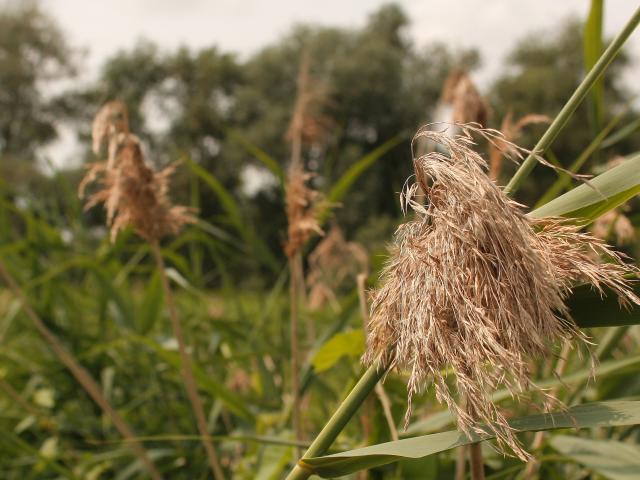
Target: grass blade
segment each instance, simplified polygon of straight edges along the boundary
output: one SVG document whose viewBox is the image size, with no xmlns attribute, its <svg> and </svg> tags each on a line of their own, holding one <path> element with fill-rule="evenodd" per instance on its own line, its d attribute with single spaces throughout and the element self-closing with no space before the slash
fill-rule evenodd
<svg viewBox="0 0 640 480">
<path fill-rule="evenodd" d="M 390 442 L 322 457 L 301 459 L 301 467 L 325 478 L 346 475 L 364 469 L 379 466 L 406 459 L 417 459 L 464 445 L 472 444 L 493 438 L 490 432 L 470 438 L 463 433 L 456 430 Z M 640 425 L 640 401 L 612 401 L 582 405 L 570 408 L 566 411 L 520 417 L 509 422 L 512 428 L 518 432 L 543 431 L 564 428 L 589 428 L 607 426 Z"/>
</svg>

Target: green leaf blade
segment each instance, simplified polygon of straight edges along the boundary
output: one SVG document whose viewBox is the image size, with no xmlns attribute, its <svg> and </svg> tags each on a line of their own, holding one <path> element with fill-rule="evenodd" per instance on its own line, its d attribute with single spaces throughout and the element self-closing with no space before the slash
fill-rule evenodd
<svg viewBox="0 0 640 480">
<path fill-rule="evenodd" d="M 636 155 L 604 173 L 589 181 L 591 185 L 583 184 L 529 213 L 530 218 L 539 218 L 561 216 L 578 219 L 580 222 L 589 223 L 608 211 L 623 204 L 640 192 L 640 155 Z"/>
<path fill-rule="evenodd" d="M 460 431 L 448 431 L 429 435 L 399 440 L 322 457 L 310 458 L 302 460 L 303 465 L 322 477 L 328 478 L 352 473 L 361 469 L 379 466 L 405 459 L 417 459 L 464 445 L 475 443 L 493 438 L 492 434 L 488 432 L 480 436 L 468 437 Z M 605 426 L 607 427 L 640 424 L 640 401 L 613 401 L 581 405 L 571 408 L 566 411 L 522 417 L 511 421 L 510 425 L 518 432 L 541 431 L 568 428 L 589 428 Z"/>
</svg>

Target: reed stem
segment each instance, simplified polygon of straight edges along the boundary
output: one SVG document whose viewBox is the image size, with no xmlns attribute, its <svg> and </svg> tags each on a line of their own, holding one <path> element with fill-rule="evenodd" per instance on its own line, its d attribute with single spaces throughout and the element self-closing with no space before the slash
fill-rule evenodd
<svg viewBox="0 0 640 480">
<path fill-rule="evenodd" d="M 216 480 L 224 480 L 225 478 L 215 450 L 209 436 L 208 427 L 201 398 L 199 396 L 193 372 L 192 364 L 190 356 L 187 351 L 183 333 L 180 323 L 176 306 L 172 291 L 167 277 L 165 265 L 161 250 L 158 241 L 153 241 L 151 245 L 154 256 L 161 280 L 172 329 L 177 342 L 181 361 L 181 373 L 185 387 L 196 418 L 196 422 L 212 473 Z"/>
<path fill-rule="evenodd" d="M 520 187 L 537 163 L 536 157 L 544 154 L 562 130 L 590 90 L 602 75 L 608 66 L 619 52 L 626 41 L 640 22 L 640 6 L 628 22 L 603 53 L 593 67 L 588 73 L 550 125 L 533 149 L 531 153 L 521 165 L 504 189 L 505 194 L 513 195 Z"/>
<path fill-rule="evenodd" d="M 296 442 L 302 441 L 301 408 L 300 386 L 299 345 L 299 309 L 300 295 L 299 290 L 301 282 L 299 276 L 301 272 L 300 266 L 302 262 L 301 253 L 297 252 L 293 257 L 289 259 L 290 273 L 290 334 L 291 378 L 292 402 L 292 419 Z M 297 445 L 294 450 L 296 457 L 300 456 L 300 450 Z"/>
<path fill-rule="evenodd" d="M 286 478 L 286 480 L 303 480 L 308 478 L 313 473 L 313 469 L 304 463 L 304 459 L 321 455 L 328 449 L 360 406 L 366 399 L 380 379 L 384 376 L 387 370 L 376 365 L 371 365 L 366 371 L 348 395 L 340 405 L 307 450 L 303 456 Z"/>
<path fill-rule="evenodd" d="M 132 429 L 103 395 L 100 388 L 87 370 L 81 366 L 72 354 L 66 350 L 60 341 L 38 315 L 28 302 L 26 295 L 19 286 L 2 261 L 0 261 L 0 275 L 13 293 L 21 301 L 21 307 L 30 319 L 35 327 L 49 345 L 51 349 L 58 358 L 69 370 L 73 376 L 93 400 L 111 420 L 116 428 L 125 440 L 130 443 L 134 453 L 144 465 L 152 479 L 161 480 L 162 476 L 153 463 L 141 442 L 137 440 L 136 436 Z"/>
<path fill-rule="evenodd" d="M 481 448 L 481 443 L 474 443 L 469 446 L 470 460 L 471 480 L 485 480 L 484 467 L 484 462 L 482 453 Z"/>
</svg>

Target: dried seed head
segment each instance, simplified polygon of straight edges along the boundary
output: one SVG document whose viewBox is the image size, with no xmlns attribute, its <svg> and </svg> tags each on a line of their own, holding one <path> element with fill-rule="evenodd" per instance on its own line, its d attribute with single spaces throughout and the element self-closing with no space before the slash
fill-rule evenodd
<svg viewBox="0 0 640 480">
<path fill-rule="evenodd" d="M 99 153 L 104 142 L 108 144 L 109 155 L 108 160 L 92 164 L 79 186 L 79 196 L 84 197 L 87 184 L 98 182 L 102 188 L 88 198 L 85 208 L 88 209 L 102 202 L 107 212 L 107 223 L 110 228 L 111 240 L 114 241 L 119 231 L 130 225 L 142 237 L 149 241 L 156 241 L 168 234 L 177 234 L 185 224 L 196 222 L 186 206 L 172 206 L 168 196 L 168 181 L 175 169 L 175 164 L 155 173 L 145 162 L 139 139 L 128 131 L 128 121 L 126 115 L 126 107 L 121 102 L 110 102 L 104 106 L 96 116 L 93 126 L 93 145 L 95 153 Z"/>
<path fill-rule="evenodd" d="M 318 223 L 317 215 L 322 197 L 320 193 L 307 186 L 307 182 L 312 178 L 311 174 L 304 171 L 300 163 L 292 163 L 289 170 L 285 187 L 286 205 L 286 211 L 288 222 L 288 237 L 285 247 L 285 252 L 288 257 L 293 257 L 306 243 L 314 234 L 321 235 L 325 234 Z"/>
<path fill-rule="evenodd" d="M 477 123 L 481 125 L 486 125 L 489 111 L 488 105 L 480 95 L 470 76 L 465 71 L 458 69 L 453 69 L 445 80 L 441 94 L 440 100 L 443 104 L 450 105 L 453 111 L 451 120 L 456 123 Z"/>
<path fill-rule="evenodd" d="M 543 123 L 550 123 L 552 119 L 547 116 L 539 114 L 529 114 L 522 117 L 516 122 L 513 121 L 513 116 L 510 110 L 505 116 L 500 127 L 501 136 L 495 137 L 494 141 L 489 144 L 489 161 L 490 171 L 489 175 L 491 179 L 496 180 L 499 176 L 501 169 L 504 156 L 510 154 L 514 153 L 511 148 L 512 142 L 516 141 L 525 126 L 532 124 Z"/>
<path fill-rule="evenodd" d="M 529 458 L 509 426 L 506 417 L 492 402 L 490 396 L 502 384 L 516 396 L 528 390 L 539 391 L 530 379 L 529 361 L 547 354 L 554 343 L 561 339 L 573 339 L 584 344 L 584 338 L 571 319 L 565 301 L 575 283 L 586 282 L 601 290 L 607 286 L 618 294 L 623 303 L 640 302 L 629 289 L 625 274 L 638 273 L 636 268 L 623 263 L 622 258 L 601 241 L 558 219 L 533 220 L 524 215 L 522 207 L 509 199 L 485 173 L 487 164 L 474 150 L 471 131 L 492 139 L 496 131 L 480 130 L 468 125 L 457 125 L 461 133 L 453 137 L 442 131 L 420 130 L 417 135 L 442 145 L 449 154 L 431 152 L 413 160 L 417 183 L 405 189 L 402 198 L 404 208 L 411 207 L 418 216 L 398 228 L 382 278 L 382 285 L 373 293 L 367 350 L 363 359 L 368 366 L 376 363 L 409 371 L 407 422 L 410 416 L 412 396 L 424 389 L 429 381 L 433 382 L 437 399 L 457 415 L 459 427 L 466 432 L 479 431 L 481 423 L 490 424 L 503 451 L 509 449 L 522 459 Z M 447 383 L 447 370 L 455 374 L 455 389 Z M 426 203 L 419 202 L 416 195 L 422 189 Z M 466 398 L 467 407 L 463 409 L 457 399 Z"/>
<path fill-rule="evenodd" d="M 308 256 L 309 270 L 307 277 L 307 284 L 309 288 L 309 298 L 308 305 L 311 310 L 317 310 L 329 302 L 336 310 L 338 309 L 336 292 L 347 282 L 352 286 L 357 275 L 368 271 L 368 255 L 366 249 L 358 243 L 346 241 L 339 226 L 334 225 L 328 233 Z"/>
</svg>

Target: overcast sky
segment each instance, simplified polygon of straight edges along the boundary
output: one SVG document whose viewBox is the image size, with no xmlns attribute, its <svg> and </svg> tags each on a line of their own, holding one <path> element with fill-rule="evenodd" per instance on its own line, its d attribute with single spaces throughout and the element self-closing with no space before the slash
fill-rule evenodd
<svg viewBox="0 0 640 480">
<path fill-rule="evenodd" d="M 72 44 L 88 50 L 84 65 L 85 78 L 93 78 L 105 58 L 119 49 L 132 47 L 142 37 L 170 50 L 183 43 L 195 48 L 214 44 L 245 57 L 287 33 L 293 24 L 302 22 L 351 27 L 358 27 L 365 23 L 368 15 L 386 2 L 379 0 L 171 0 L 118 0 L 100 1 L 78 0 L 40 0 L 41 6 L 54 16 L 67 34 Z M 524 34 L 538 30 L 548 30 L 572 15 L 584 18 L 588 11 L 590 0 L 406 0 L 397 2 L 403 6 L 411 21 L 410 36 L 418 46 L 432 40 L 442 40 L 453 46 L 479 48 L 485 67 L 475 75 L 481 87 L 487 84 L 499 68 L 505 55 Z M 621 28 L 638 5 L 638 0 L 605 0 L 605 34 L 612 36 Z M 627 45 L 635 64 L 640 64 L 640 35 L 637 31 Z M 627 78 L 627 83 L 635 84 L 639 69 L 635 67 L 632 78 Z"/>
</svg>

